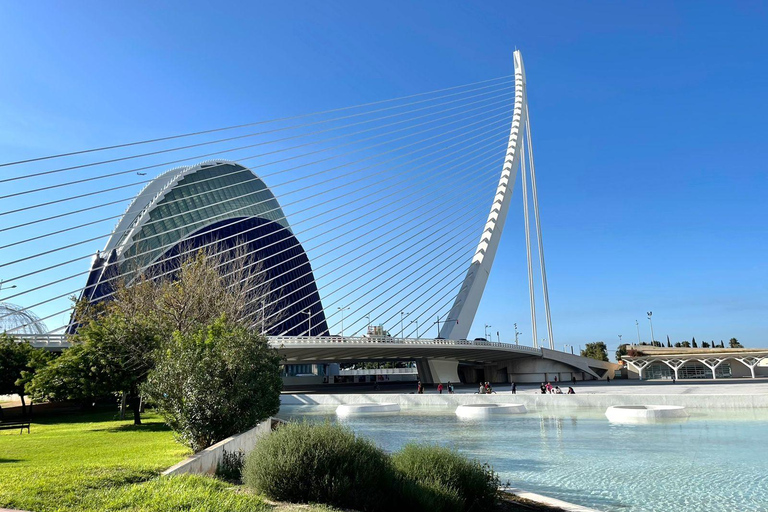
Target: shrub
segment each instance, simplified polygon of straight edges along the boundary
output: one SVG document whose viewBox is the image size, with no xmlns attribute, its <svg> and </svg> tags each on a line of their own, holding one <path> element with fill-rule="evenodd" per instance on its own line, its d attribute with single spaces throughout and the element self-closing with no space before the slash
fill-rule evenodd
<svg viewBox="0 0 768 512">
<path fill-rule="evenodd" d="M 262 420 L 276 413 L 279 408 L 282 383 L 279 373 L 280 357 L 276 350 L 269 347 L 266 338 L 241 327 L 227 322 L 222 318 L 190 334 L 175 332 L 172 338 L 158 352 L 154 369 L 150 373 L 143 389 L 168 424 L 183 442 L 197 452 L 229 436 L 246 431 Z"/>
<path fill-rule="evenodd" d="M 457 511 L 481 511 L 493 509 L 497 502 L 497 494 L 500 483 L 498 476 L 488 464 L 482 464 L 477 461 L 468 459 L 454 450 L 434 445 L 407 444 L 401 451 L 394 454 L 392 458 L 396 471 L 401 475 L 404 503 L 410 504 L 414 510 Z"/>
<path fill-rule="evenodd" d="M 385 452 L 366 439 L 358 437 L 350 430 L 339 425 L 302 423 L 285 424 L 270 435 L 259 441 L 253 451 L 247 456 L 243 474 L 245 484 L 275 500 L 308 503 L 312 502 L 365 511 L 391 510 L 398 507 L 392 501 L 397 500 L 396 481 L 390 460 Z"/>
<path fill-rule="evenodd" d="M 241 450 L 229 452 L 227 450 L 223 450 L 221 463 L 216 467 L 216 476 L 228 481 L 236 483 L 240 482 L 242 478 L 242 471 L 244 464 L 245 455 Z"/>
</svg>

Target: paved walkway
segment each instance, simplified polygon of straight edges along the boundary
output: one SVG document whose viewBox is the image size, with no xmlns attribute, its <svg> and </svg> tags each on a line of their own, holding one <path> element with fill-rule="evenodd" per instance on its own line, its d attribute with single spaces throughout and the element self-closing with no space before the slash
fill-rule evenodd
<svg viewBox="0 0 768 512">
<path fill-rule="evenodd" d="M 605 381 L 578 381 L 573 387 L 578 394 L 643 395 L 759 395 L 768 394 L 768 378 L 759 379 L 679 380 L 674 384 L 670 381 L 612 380 L 609 384 Z M 373 384 L 308 386 L 304 387 L 292 386 L 283 392 L 290 394 L 353 394 L 357 393 L 376 394 L 396 394 L 409 393 L 416 390 L 415 382 L 381 385 L 379 390 L 373 391 Z M 518 384 L 517 394 L 540 394 L 539 384 Z M 458 394 L 473 394 L 477 392 L 477 385 L 459 385 L 454 391 Z M 496 384 L 493 389 L 498 393 L 503 394 L 511 393 L 511 384 Z M 436 386 L 426 387 L 425 394 L 437 394 Z M 571 382 L 556 383 L 552 385 L 559 385 L 565 393 Z"/>
</svg>

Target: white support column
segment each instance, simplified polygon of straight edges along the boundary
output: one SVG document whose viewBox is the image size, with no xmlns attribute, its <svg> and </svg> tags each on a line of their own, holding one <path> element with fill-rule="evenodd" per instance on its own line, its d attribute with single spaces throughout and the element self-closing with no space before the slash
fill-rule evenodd
<svg viewBox="0 0 768 512">
<path fill-rule="evenodd" d="M 674 372 L 675 380 L 679 380 L 678 371 L 688 360 L 674 359 L 669 360 L 663 359 L 661 361 L 671 368 Z"/>
<path fill-rule="evenodd" d="M 751 377 L 756 379 L 755 368 L 762 358 L 749 356 L 744 358 L 734 357 L 734 359 L 740 362 L 749 368 L 751 372 Z"/>
<path fill-rule="evenodd" d="M 543 245 L 538 204 L 537 186 L 532 145 L 532 139 L 529 114 L 526 109 L 526 120 L 527 149 L 529 160 L 529 165 L 531 180 L 532 195 L 537 236 L 538 250 L 539 259 L 542 282 L 546 322 L 548 332 L 550 349 L 554 350 L 555 345 L 552 327 L 548 291 Z"/>
<path fill-rule="evenodd" d="M 712 372 L 712 378 L 717 380 L 716 373 L 716 369 L 726 360 L 723 358 L 708 358 L 706 359 L 697 359 L 702 363 L 709 368 Z"/>
<path fill-rule="evenodd" d="M 525 160 L 525 155 L 526 149 L 525 140 L 522 141 L 522 154 L 520 172 L 521 170 L 521 181 L 523 208 L 523 214 L 525 227 L 524 231 L 525 235 L 529 292 L 533 347 L 538 347 L 538 342 L 535 297 L 532 264 L 532 253 L 530 235 L 530 228 L 528 198 L 527 175 Z"/>
<path fill-rule="evenodd" d="M 638 372 L 639 380 L 643 380 L 643 372 L 645 368 L 652 364 L 653 360 L 639 360 L 641 361 L 626 360 L 627 363 L 635 368 Z"/>
</svg>

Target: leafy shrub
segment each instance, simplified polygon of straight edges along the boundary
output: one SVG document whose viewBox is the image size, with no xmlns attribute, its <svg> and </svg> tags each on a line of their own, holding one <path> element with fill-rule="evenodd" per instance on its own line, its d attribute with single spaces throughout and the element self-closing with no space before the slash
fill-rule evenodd
<svg viewBox="0 0 768 512">
<path fill-rule="evenodd" d="M 276 350 L 270 348 L 266 338 L 221 318 L 189 335 L 176 331 L 158 352 L 154 369 L 150 373 L 143 388 L 147 396 L 183 443 L 198 451 L 232 435 L 243 432 L 253 427 L 260 421 L 276 413 L 279 408 L 282 383 L 279 373 L 280 357 Z"/>
<path fill-rule="evenodd" d="M 252 452 L 247 456 L 243 473 L 243 479 L 246 485 L 276 500 L 306 503 L 321 503 L 364 511 L 392 510 L 397 507 L 392 502 L 397 499 L 396 481 L 390 460 L 386 453 L 368 440 L 357 436 L 349 429 L 338 425 L 301 422 L 285 424 L 270 435 L 259 441 Z"/>
<path fill-rule="evenodd" d="M 393 463 L 403 482 L 404 503 L 410 504 L 414 510 L 455 511 L 481 511 L 493 509 L 497 502 L 497 494 L 500 483 L 498 476 L 489 465 L 468 459 L 454 450 L 434 445 L 407 444 L 403 449 L 392 456 Z"/>
<path fill-rule="evenodd" d="M 245 455 L 241 450 L 229 452 L 227 450 L 223 450 L 222 459 L 216 470 L 216 475 L 225 480 L 232 482 L 240 482 L 242 477 L 242 472 L 244 464 Z"/>
</svg>

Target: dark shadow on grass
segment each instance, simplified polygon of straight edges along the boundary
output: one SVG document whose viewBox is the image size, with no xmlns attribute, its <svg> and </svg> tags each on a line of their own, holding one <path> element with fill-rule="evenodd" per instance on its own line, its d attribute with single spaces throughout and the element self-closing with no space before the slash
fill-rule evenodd
<svg viewBox="0 0 768 512">
<path fill-rule="evenodd" d="M 170 427 L 161 422 L 152 421 L 154 422 L 143 423 L 142 425 L 127 424 L 106 428 L 93 429 L 93 431 L 103 431 L 115 433 L 120 432 L 152 432 L 171 431 Z"/>
<path fill-rule="evenodd" d="M 0 456 L 0 464 L 6 463 L 10 463 L 19 462 L 23 459 L 13 459 L 1 458 Z"/>
</svg>

